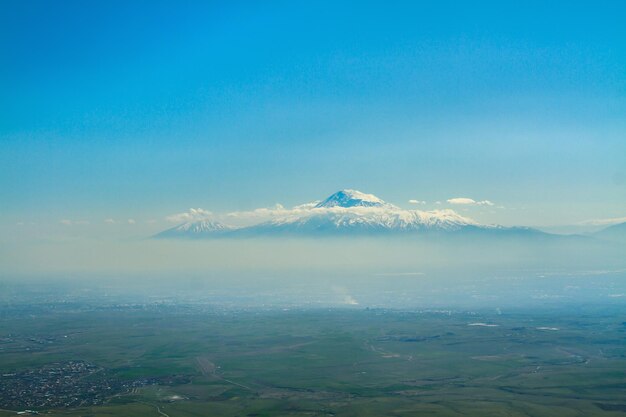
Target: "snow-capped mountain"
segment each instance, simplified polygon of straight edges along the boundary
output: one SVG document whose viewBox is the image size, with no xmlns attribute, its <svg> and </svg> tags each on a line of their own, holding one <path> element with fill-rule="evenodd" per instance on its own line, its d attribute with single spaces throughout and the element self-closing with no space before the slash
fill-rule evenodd
<svg viewBox="0 0 626 417">
<path fill-rule="evenodd" d="M 492 227 L 490 226 L 481 226 L 473 220 L 462 216 L 452 210 L 437 210 L 431 211 L 405 210 L 386 202 L 372 194 L 366 194 L 359 191 L 346 189 L 336 192 L 324 200 L 316 204 L 298 206 L 299 208 L 308 207 L 308 209 L 294 210 L 263 223 L 240 230 L 240 234 L 313 234 L 317 235 L 326 234 L 378 234 L 401 233 L 431 231 L 457 231 L 467 227 Z"/>
<path fill-rule="evenodd" d="M 241 231 L 267 234 L 278 233 L 309 234 L 314 233 L 318 234 L 327 233 L 337 234 L 370 233 L 389 233 L 416 232 L 429 230 L 456 231 L 466 227 L 480 227 L 475 221 L 461 216 L 452 210 L 439 210 L 430 212 L 383 207 L 368 207 L 348 208 L 340 206 L 336 206 L 329 209 L 314 208 L 307 213 L 301 213 L 280 217 L 258 225 L 249 227 Z"/>
<path fill-rule="evenodd" d="M 234 228 L 212 220 L 206 219 L 201 220 L 192 221 L 181 224 L 173 228 L 164 231 L 156 235 L 157 238 L 184 237 L 194 237 L 198 238 L 216 236 L 222 235 L 231 231 L 235 229 Z"/>
<path fill-rule="evenodd" d="M 159 234 L 158 237 L 231 237 L 296 235 L 311 236 L 336 235 L 355 235 L 405 234 L 431 232 L 459 232 L 465 230 L 502 230 L 506 228 L 489 225 L 482 225 L 449 209 L 428 211 L 406 210 L 384 201 L 374 195 L 348 189 L 336 192 L 324 200 L 296 206 L 290 209 L 271 210 L 270 219 L 250 226 L 235 228 L 207 219 L 187 222 Z"/>
<path fill-rule="evenodd" d="M 397 207 L 385 202 L 374 195 L 370 194 L 366 194 L 356 190 L 346 189 L 337 192 L 315 205 L 314 208 L 326 208 L 341 207 L 345 208 L 360 207 L 376 207 L 397 208 Z"/>
</svg>

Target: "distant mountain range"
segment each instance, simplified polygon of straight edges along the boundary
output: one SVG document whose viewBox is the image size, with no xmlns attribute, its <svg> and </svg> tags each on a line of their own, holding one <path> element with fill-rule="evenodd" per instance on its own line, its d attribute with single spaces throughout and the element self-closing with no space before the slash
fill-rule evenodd
<svg viewBox="0 0 626 417">
<path fill-rule="evenodd" d="M 598 239 L 609 241 L 620 242 L 626 242 L 626 221 L 625 223 L 621 223 L 610 226 L 595 233 L 592 236 Z"/>
<path fill-rule="evenodd" d="M 507 227 L 496 225 L 483 225 L 450 209 L 427 211 L 402 209 L 373 195 L 354 190 L 346 189 L 337 192 L 323 200 L 297 206 L 290 210 L 285 209 L 270 220 L 250 226 L 236 228 L 207 218 L 186 222 L 157 234 L 156 238 L 188 238 L 192 239 L 203 238 L 277 236 L 332 236 L 355 235 L 406 235 L 451 234 L 460 235 L 474 233 L 493 235 L 550 235 L 535 229 L 520 227 Z"/>
</svg>

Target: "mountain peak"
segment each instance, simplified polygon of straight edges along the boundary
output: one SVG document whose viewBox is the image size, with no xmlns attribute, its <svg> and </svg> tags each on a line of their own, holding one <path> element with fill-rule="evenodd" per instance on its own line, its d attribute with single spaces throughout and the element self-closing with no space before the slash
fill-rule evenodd
<svg viewBox="0 0 626 417">
<path fill-rule="evenodd" d="M 189 236 L 198 237 L 225 234 L 224 233 L 234 230 L 233 227 L 208 219 L 204 219 L 202 220 L 190 221 L 164 231 L 155 236 L 161 238 L 180 237 Z"/>
<path fill-rule="evenodd" d="M 390 207 L 390 205 L 374 195 L 363 193 L 359 191 L 350 189 L 344 189 L 333 194 L 315 206 L 315 208 L 323 208 L 340 207 L 344 208 L 359 207 Z"/>
</svg>

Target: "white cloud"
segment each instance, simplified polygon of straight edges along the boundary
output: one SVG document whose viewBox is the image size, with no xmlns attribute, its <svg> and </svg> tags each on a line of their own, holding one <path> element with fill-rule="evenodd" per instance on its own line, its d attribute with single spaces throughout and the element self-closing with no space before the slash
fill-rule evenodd
<svg viewBox="0 0 626 417">
<path fill-rule="evenodd" d="M 67 219 L 63 219 L 58 223 L 65 225 L 65 226 L 76 225 L 88 225 L 89 223 L 89 221 L 85 220 L 78 220 L 74 221 Z"/>
<path fill-rule="evenodd" d="M 203 220 L 208 218 L 212 216 L 212 212 L 205 210 L 201 208 L 190 208 L 189 211 L 181 213 L 174 214 L 166 217 L 166 220 L 173 223 L 179 223 L 193 221 Z"/>
<path fill-rule="evenodd" d="M 300 205 L 294 206 L 294 209 L 311 209 L 313 208 L 321 202 L 320 200 L 318 200 L 311 202 L 302 204 Z"/>
<path fill-rule="evenodd" d="M 581 225 L 596 226 L 605 226 L 617 224 L 626 222 L 626 217 L 618 217 L 616 218 L 593 219 L 592 219 L 584 221 L 580 223 Z"/>
<path fill-rule="evenodd" d="M 452 198 L 447 200 L 448 204 L 459 205 L 463 205 L 484 206 L 494 206 L 494 203 L 488 200 L 477 201 L 473 199 L 465 197 L 458 197 L 456 198 Z"/>
<path fill-rule="evenodd" d="M 281 215 L 289 214 L 295 211 L 302 211 L 309 210 L 314 207 L 315 203 L 309 203 L 297 206 L 292 209 L 287 209 L 282 205 L 277 203 L 274 207 L 259 208 L 254 210 L 248 211 L 243 211 L 231 212 L 226 215 L 230 217 L 241 218 L 248 218 L 271 217 Z"/>
<path fill-rule="evenodd" d="M 339 217 L 344 216 L 358 218 L 372 218 L 384 223 L 395 222 L 403 224 L 409 224 L 418 220 L 425 224 L 434 223 L 457 223 L 478 224 L 473 220 L 462 216 L 451 209 L 427 211 L 417 210 L 406 210 L 389 204 L 381 207 L 365 207 L 361 206 L 349 207 L 334 206 L 330 207 L 317 207 L 318 202 L 311 202 L 287 208 L 280 204 L 269 207 L 264 207 L 246 211 L 237 211 L 221 214 L 215 214 L 202 209 L 191 209 L 187 212 L 175 214 L 167 217 L 167 221 L 179 223 L 193 222 L 209 218 L 238 227 L 244 227 L 255 224 L 259 224 L 267 221 L 286 222 L 296 221 L 314 216 L 330 215 Z"/>
<path fill-rule="evenodd" d="M 412 204 L 426 205 L 426 201 L 422 201 L 414 199 L 410 199 L 408 202 Z"/>
<path fill-rule="evenodd" d="M 103 221 L 107 224 L 117 224 L 121 222 L 119 222 L 111 218 L 108 218 Z M 126 223 L 130 224 L 131 225 L 136 224 L 136 220 L 132 219 L 127 219 Z"/>
<path fill-rule="evenodd" d="M 460 222 L 470 224 L 477 224 L 474 220 L 462 216 L 451 209 L 427 211 L 417 210 L 406 210 L 394 206 L 372 207 L 363 207 L 359 206 L 353 207 L 316 207 L 310 204 L 305 204 L 289 209 L 279 205 L 273 208 L 262 208 L 245 212 L 232 212 L 227 214 L 230 220 L 236 220 L 242 223 L 248 223 L 257 224 L 264 221 L 290 222 L 315 216 L 321 216 L 330 215 L 339 218 L 343 216 L 359 219 L 367 218 L 374 219 L 382 223 L 397 222 L 405 225 L 418 220 L 425 223 L 437 223 Z"/>
</svg>

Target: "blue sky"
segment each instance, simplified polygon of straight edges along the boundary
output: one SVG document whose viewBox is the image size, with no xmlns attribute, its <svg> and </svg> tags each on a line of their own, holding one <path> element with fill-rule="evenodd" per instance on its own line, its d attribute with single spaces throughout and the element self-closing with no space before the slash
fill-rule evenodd
<svg viewBox="0 0 626 417">
<path fill-rule="evenodd" d="M 468 213 L 484 222 L 546 226 L 577 223 L 588 219 L 626 216 L 626 12 L 625 2 L 481 2 L 264 2 L 62 2 L 4 1 L 0 6 L 0 217 L 5 232 L 18 223 L 58 224 L 61 219 L 79 219 L 98 224 L 109 218 L 134 220 L 148 230 L 169 215 L 195 206 L 214 211 L 245 210 L 281 203 L 287 206 L 321 198 L 341 188 L 356 188 L 405 207 L 409 199 L 427 200 L 426 208 L 435 208 L 434 203 L 459 196 L 492 201 L 503 208 L 478 209 Z"/>
</svg>

